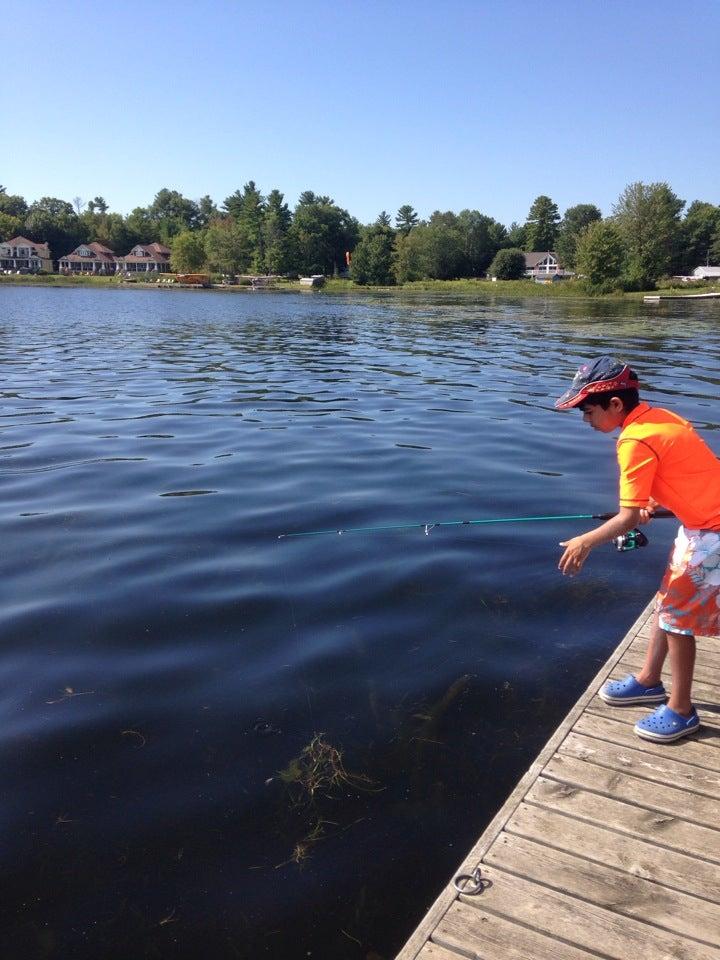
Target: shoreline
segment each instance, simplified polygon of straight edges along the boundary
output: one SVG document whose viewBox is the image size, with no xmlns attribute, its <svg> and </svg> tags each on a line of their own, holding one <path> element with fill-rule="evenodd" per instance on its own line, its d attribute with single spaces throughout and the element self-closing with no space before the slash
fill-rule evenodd
<svg viewBox="0 0 720 960">
<path fill-rule="evenodd" d="M 669 297 L 676 299 L 704 299 L 697 294 L 720 293 L 720 284 L 691 285 L 659 287 L 654 290 L 591 294 L 580 284 L 574 281 L 551 284 L 540 284 L 526 280 L 496 281 L 477 279 L 416 281 L 396 286 L 361 286 L 348 279 L 329 278 L 321 288 L 309 288 L 296 281 L 279 281 L 267 287 L 258 289 L 242 284 L 231 285 L 213 284 L 209 287 L 196 287 L 200 291 L 252 294 L 275 293 L 301 293 L 307 295 L 339 294 L 400 296 L 414 293 L 427 294 L 474 295 L 481 299 L 490 299 L 500 296 L 505 298 L 570 299 L 633 301 L 642 300 L 649 295 L 660 298 Z M 11 286 L 130 290 L 193 290 L 189 285 L 171 285 L 159 286 L 157 282 L 141 281 L 120 281 L 113 277 L 68 277 L 57 275 L 0 275 L 0 286 Z"/>
</svg>

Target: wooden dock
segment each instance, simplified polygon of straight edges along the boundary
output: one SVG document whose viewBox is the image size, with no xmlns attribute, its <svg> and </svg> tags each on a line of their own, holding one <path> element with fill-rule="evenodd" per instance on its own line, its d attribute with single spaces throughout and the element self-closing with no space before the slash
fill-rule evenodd
<svg viewBox="0 0 720 960">
<path fill-rule="evenodd" d="M 701 299 L 705 300 L 710 299 L 716 299 L 720 298 L 720 292 L 708 292 L 710 293 L 692 294 L 662 295 L 652 295 L 648 294 L 643 297 L 643 302 L 648 303 L 659 303 L 665 301 L 685 300 L 694 299 L 694 300 Z"/>
<path fill-rule="evenodd" d="M 591 683 L 455 873 L 455 877 L 480 869 L 481 891 L 470 896 L 447 885 L 400 953 L 396 960 L 593 960 L 720 960 L 720 638 L 699 638 L 694 695 L 702 725 L 698 733 L 673 744 L 655 744 L 636 737 L 632 725 L 650 707 L 608 707 L 595 694 L 604 681 L 639 669 L 650 627 L 651 608 L 649 604 Z"/>
</svg>

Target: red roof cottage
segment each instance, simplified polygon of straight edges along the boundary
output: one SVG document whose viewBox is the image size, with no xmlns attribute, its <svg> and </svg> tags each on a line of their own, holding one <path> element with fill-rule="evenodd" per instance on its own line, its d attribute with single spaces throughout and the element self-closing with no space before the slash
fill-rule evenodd
<svg viewBox="0 0 720 960">
<path fill-rule="evenodd" d="M 118 270 L 128 273 L 133 272 L 170 272 L 170 258 L 171 252 L 169 248 L 159 243 L 155 242 L 150 244 L 136 244 L 126 256 L 118 259 Z"/>
<path fill-rule="evenodd" d="M 75 273 L 112 274 L 116 272 L 118 259 L 112 250 L 96 241 L 86 244 L 81 244 L 70 253 L 59 260 L 59 269 L 61 273 Z"/>
</svg>

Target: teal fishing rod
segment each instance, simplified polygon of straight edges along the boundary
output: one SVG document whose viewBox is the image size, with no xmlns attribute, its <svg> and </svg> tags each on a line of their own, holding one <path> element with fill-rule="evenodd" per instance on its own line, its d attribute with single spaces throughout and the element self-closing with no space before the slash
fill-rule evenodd
<svg viewBox="0 0 720 960">
<path fill-rule="evenodd" d="M 422 529 L 427 536 L 432 529 L 443 527 L 472 526 L 513 523 L 577 520 L 609 520 L 617 514 L 611 513 L 559 515 L 545 515 L 465 520 L 453 520 L 422 523 L 408 523 L 320 530 L 281 534 L 277 539 L 284 539 L 358 533 L 370 533 L 417 529 Z M 642 532 L 636 530 L 616 539 L 616 545 L 619 550 L 627 550 L 646 545 L 647 539 Z M 666 510 L 659 510 L 652 514 L 653 518 L 673 518 L 674 514 Z M 627 543 L 633 542 L 633 546 L 619 546 L 617 541 L 627 539 Z M 634 541 L 630 534 L 636 534 Z"/>
</svg>

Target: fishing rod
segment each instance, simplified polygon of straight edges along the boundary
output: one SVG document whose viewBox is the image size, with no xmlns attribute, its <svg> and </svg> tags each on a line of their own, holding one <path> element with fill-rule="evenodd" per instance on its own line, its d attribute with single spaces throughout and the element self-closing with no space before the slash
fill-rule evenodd
<svg viewBox="0 0 720 960">
<path fill-rule="evenodd" d="M 409 523 L 359 527 L 352 527 L 341 529 L 329 529 L 291 533 L 278 535 L 278 539 L 350 534 L 355 533 L 369 533 L 417 529 L 422 529 L 427 536 L 433 528 L 442 527 L 487 525 L 492 524 L 572 520 L 608 520 L 616 516 L 615 512 L 594 514 L 549 515 L 463 520 L 440 521 L 424 523 Z M 637 535 L 633 546 L 618 546 L 617 541 L 631 536 L 627 533 L 621 538 L 616 538 L 616 545 L 620 551 L 646 545 L 647 539 L 640 530 L 629 532 Z M 675 514 L 666 510 L 659 510 L 652 514 L 653 518 L 673 518 Z"/>
</svg>

